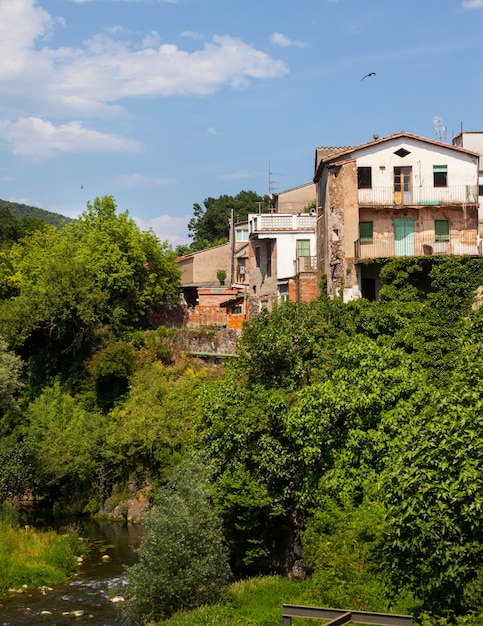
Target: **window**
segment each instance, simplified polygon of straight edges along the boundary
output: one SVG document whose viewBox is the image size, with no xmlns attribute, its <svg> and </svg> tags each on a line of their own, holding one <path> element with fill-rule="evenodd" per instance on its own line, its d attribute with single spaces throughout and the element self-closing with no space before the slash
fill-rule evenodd
<svg viewBox="0 0 483 626">
<path fill-rule="evenodd" d="M 402 158 L 403 158 L 411 153 L 406 149 L 402 147 L 403 148 L 401 148 L 394 152 L 394 154 Z"/>
<path fill-rule="evenodd" d="M 310 256 L 310 240 L 297 240 L 296 243 L 297 247 L 296 251 L 297 257 L 305 257 Z"/>
<path fill-rule="evenodd" d="M 271 278 L 272 272 L 272 242 L 267 240 L 266 245 L 266 275 Z"/>
<path fill-rule="evenodd" d="M 279 298 L 280 302 L 285 302 L 289 300 L 289 293 L 288 282 L 282 282 L 278 284 L 278 288 Z"/>
<path fill-rule="evenodd" d="M 449 220 L 435 220 L 435 242 L 446 242 L 450 240 Z"/>
<path fill-rule="evenodd" d="M 234 305 L 231 312 L 233 315 L 237 315 L 242 314 L 242 306 L 240 305 Z"/>
<path fill-rule="evenodd" d="M 373 222 L 359 222 L 359 236 L 361 244 L 366 243 L 373 243 Z"/>
<path fill-rule="evenodd" d="M 248 241 L 249 236 L 249 232 L 248 228 L 236 228 L 235 233 L 235 238 L 237 242 L 244 242 Z"/>
<path fill-rule="evenodd" d="M 447 165 L 433 165 L 433 181 L 434 187 L 447 187 Z"/>
<path fill-rule="evenodd" d="M 480 184 L 478 188 L 479 190 L 478 192 L 479 196 L 483 196 L 483 185 Z"/>
<path fill-rule="evenodd" d="M 237 260 L 237 279 L 240 280 L 244 281 L 247 273 L 246 258 L 244 257 L 238 257 Z"/>
<path fill-rule="evenodd" d="M 259 267 L 261 266 L 261 250 L 259 245 L 255 246 L 255 252 L 256 266 Z"/>
<path fill-rule="evenodd" d="M 262 309 L 267 309 L 268 311 L 268 300 L 265 299 L 260 301 L 260 311 L 264 310 Z"/>
<path fill-rule="evenodd" d="M 357 167 L 358 185 L 358 189 L 372 189 L 372 171 L 371 167 Z"/>
</svg>

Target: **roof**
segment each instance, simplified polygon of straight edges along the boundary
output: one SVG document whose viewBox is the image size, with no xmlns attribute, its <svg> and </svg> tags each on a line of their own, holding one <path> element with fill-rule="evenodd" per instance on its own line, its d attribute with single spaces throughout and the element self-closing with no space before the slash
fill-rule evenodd
<svg viewBox="0 0 483 626">
<path fill-rule="evenodd" d="M 219 306 L 223 308 L 225 308 L 233 304 L 235 304 L 239 302 L 241 303 L 245 300 L 245 296 L 241 295 L 239 295 L 226 301 L 220 303 Z"/>
<path fill-rule="evenodd" d="M 348 156 L 356 151 L 391 141 L 395 139 L 412 139 L 432 145 L 437 146 L 478 157 L 478 153 L 461 147 L 431 139 L 404 131 L 401 131 L 396 133 L 361 144 L 351 147 L 339 149 L 340 151 L 324 155 L 319 160 L 314 177 L 314 182 L 317 182 L 321 170 L 324 165 L 335 160 L 336 158 L 339 162 L 344 156 L 346 161 Z M 318 152 L 321 148 L 316 148 L 316 156 Z"/>
</svg>

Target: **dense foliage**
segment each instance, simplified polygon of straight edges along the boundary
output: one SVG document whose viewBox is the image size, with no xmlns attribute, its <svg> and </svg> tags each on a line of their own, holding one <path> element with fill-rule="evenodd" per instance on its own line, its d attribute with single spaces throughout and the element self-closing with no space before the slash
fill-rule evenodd
<svg viewBox="0 0 483 626">
<path fill-rule="evenodd" d="M 179 466 L 168 483 L 158 490 L 154 505 L 144 520 L 143 540 L 139 552 L 139 561 L 128 570 L 129 596 L 126 613 L 130 621 L 137 623 L 146 623 L 153 619 L 169 617 L 181 609 L 188 609 L 211 603 L 215 603 L 222 598 L 231 574 L 228 564 L 220 519 L 209 497 L 209 471 L 200 459 L 191 459 Z"/>
<path fill-rule="evenodd" d="M 263 197 L 252 191 L 241 191 L 235 196 L 224 195 L 217 198 L 210 197 L 204 200 L 203 206 L 195 204 L 193 208 L 193 216 L 188 224 L 189 235 L 193 240 L 189 250 L 199 250 L 228 241 L 231 215 L 233 211 L 233 219 L 237 222 L 246 220 L 249 213 L 260 212 L 260 207 L 268 208 L 268 196 Z"/>
<path fill-rule="evenodd" d="M 471 309 L 477 287 L 483 284 L 483 262 L 478 259 L 437 258 L 430 266 L 426 259 L 385 261 L 380 275 L 385 282 L 378 303 L 317 300 L 309 304 L 287 303 L 249 323 L 238 346 L 239 358 L 229 368 L 219 392 L 205 397 L 198 441 L 215 461 L 215 497 L 223 514 L 233 562 L 239 567 L 291 565 L 281 558 L 289 533 L 302 534 L 306 563 L 312 569 L 314 588 L 334 606 L 355 606 L 375 610 L 397 606 L 407 594 L 406 610 L 421 606 L 437 614 L 460 614 L 481 609 L 482 552 L 481 471 L 483 464 L 483 431 L 480 388 L 482 312 Z"/>
<path fill-rule="evenodd" d="M 307 304 L 289 302 L 261 314 L 245 326 L 235 358 L 223 368 L 191 360 L 177 348 L 180 331 L 156 326 L 155 314 L 178 299 L 179 275 L 173 253 L 150 232 L 141 232 L 126 213 L 118 213 L 113 198 L 94 199 L 80 219 L 59 229 L 49 226 L 15 234 L 14 221 L 6 219 L 0 265 L 0 499 L 29 494 L 65 510 L 97 512 L 105 499 L 149 485 L 154 495 L 139 567 L 131 571 L 132 588 L 131 617 L 158 618 L 220 598 L 228 575 L 227 557 L 235 575 L 267 573 L 290 574 L 304 567 L 311 576 L 294 596 L 302 603 L 417 614 L 419 624 L 480 623 L 483 592 L 483 461 L 482 310 L 483 260 L 443 257 L 381 260 L 382 288 L 377 302 L 319 299 Z M 234 198 L 201 207 L 191 226 L 196 246 L 225 236 L 211 228 L 210 219 L 225 226 Z M 195 450 L 207 457 L 210 473 L 183 464 Z M 236 598 L 229 593 L 219 615 L 236 623 Z M 236 196 L 248 212 L 258 200 L 247 191 Z"/>
</svg>

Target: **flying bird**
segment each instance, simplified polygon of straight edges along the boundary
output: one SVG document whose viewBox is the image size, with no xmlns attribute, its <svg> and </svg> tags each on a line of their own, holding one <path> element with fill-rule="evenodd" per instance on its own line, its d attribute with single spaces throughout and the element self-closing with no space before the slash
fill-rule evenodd
<svg viewBox="0 0 483 626">
<path fill-rule="evenodd" d="M 374 72 L 370 72 L 372 73 L 369 73 L 362 78 L 361 81 L 368 77 L 374 76 L 377 74 Z"/>
</svg>

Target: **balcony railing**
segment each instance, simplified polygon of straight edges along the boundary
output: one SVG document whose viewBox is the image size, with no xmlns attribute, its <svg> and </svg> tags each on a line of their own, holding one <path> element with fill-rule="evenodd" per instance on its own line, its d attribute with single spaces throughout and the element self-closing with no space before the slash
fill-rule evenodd
<svg viewBox="0 0 483 626">
<path fill-rule="evenodd" d="M 389 236 L 379 236 L 374 239 L 372 243 L 362 243 L 358 239 L 354 245 L 355 248 L 354 252 L 356 260 L 384 258 L 398 256 L 423 256 L 436 255 L 440 254 L 454 256 L 482 256 L 482 248 L 477 244 L 476 237 L 463 241 L 453 238 L 449 241 L 437 242 L 429 240 L 427 236 L 423 236 L 419 237 L 415 235 L 414 240 L 395 241 L 393 236 Z"/>
<path fill-rule="evenodd" d="M 302 256 L 297 258 L 294 262 L 296 267 L 295 268 L 295 273 L 297 274 L 303 272 L 313 272 L 317 270 L 317 256 Z"/>
<path fill-rule="evenodd" d="M 387 207 L 404 205 L 405 206 L 422 206 L 457 205 L 478 204 L 478 185 L 459 185 L 461 186 L 437 187 L 432 187 L 428 186 L 416 187 L 409 191 L 403 191 L 395 192 L 392 186 L 358 190 L 358 200 L 359 206 L 382 206 Z"/>
<path fill-rule="evenodd" d="M 249 215 L 249 226 L 250 234 L 269 231 L 315 231 L 316 223 L 316 215 L 308 213 L 299 214 L 255 214 Z"/>
</svg>

